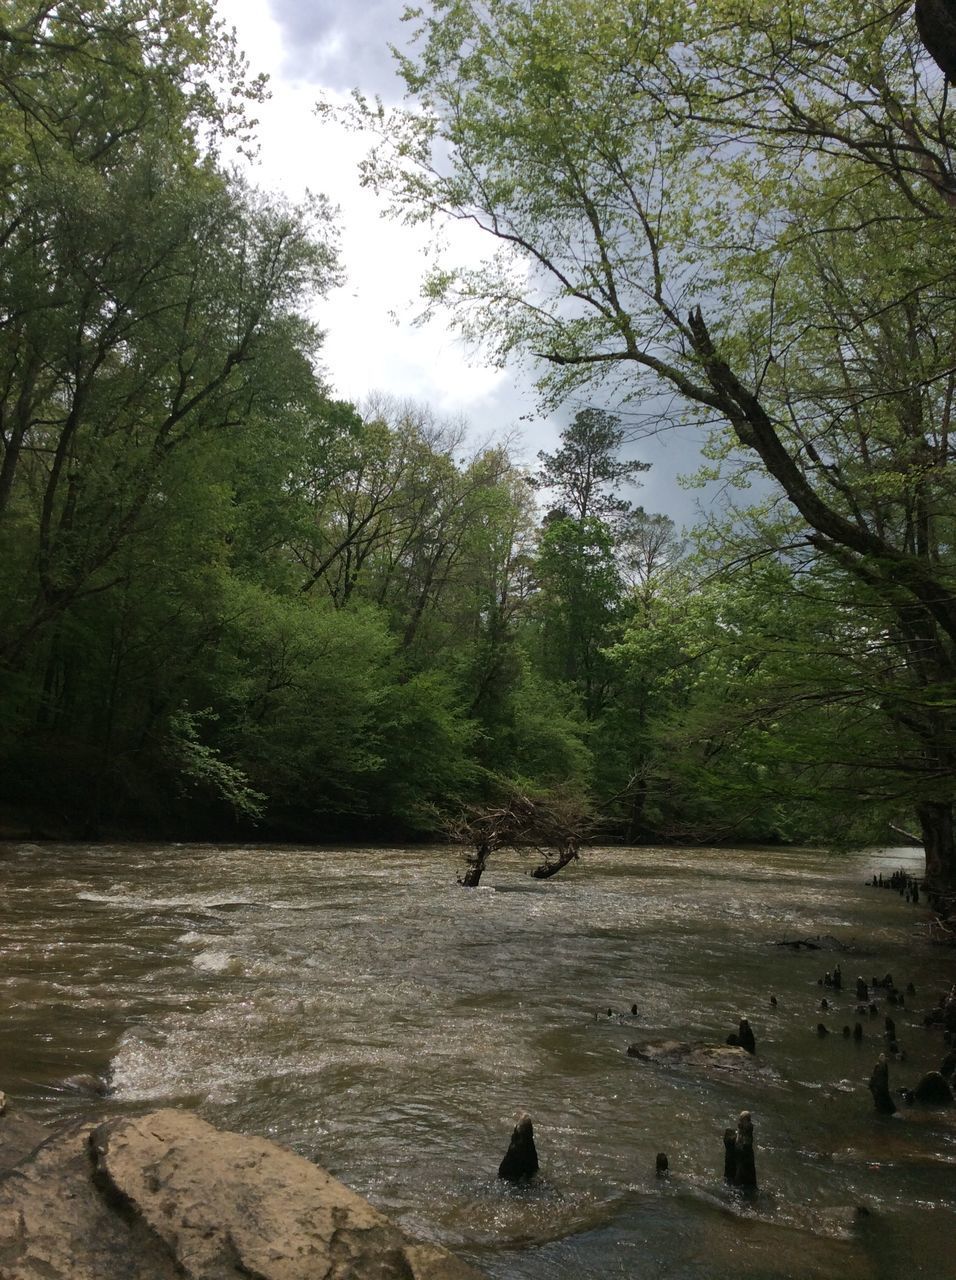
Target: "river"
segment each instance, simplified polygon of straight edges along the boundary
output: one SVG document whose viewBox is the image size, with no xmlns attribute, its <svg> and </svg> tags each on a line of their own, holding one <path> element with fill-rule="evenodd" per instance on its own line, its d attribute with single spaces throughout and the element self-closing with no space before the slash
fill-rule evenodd
<svg viewBox="0 0 956 1280">
<path fill-rule="evenodd" d="M 906 1061 L 891 1064 L 891 1085 L 913 1084 L 945 1051 L 939 1030 L 924 1028 L 923 1014 L 954 978 L 953 954 L 927 942 L 925 911 L 864 883 L 875 872 L 919 865 L 909 850 L 836 857 L 805 851 L 594 849 L 552 882 L 531 881 L 526 858 L 497 855 L 477 891 L 456 886 L 456 851 L 445 849 L 2 844 L 0 1088 L 43 1120 L 188 1105 L 221 1126 L 267 1135 L 320 1163 L 416 1234 L 437 1240 L 501 1280 L 780 1280 L 956 1278 L 956 1115 L 907 1109 L 889 1120 L 876 1114 L 865 1083 L 882 1048 L 883 1014 L 892 1012 Z M 720 1042 L 748 1015 L 758 1043 L 753 1069 L 738 1077 L 650 1065 L 625 1054 L 630 1042 L 668 1038 Z M 754 1114 L 760 1193 L 746 1202 L 723 1188 L 723 1133 L 744 1107 Z M 514 1189 L 494 1177 L 516 1116 L 523 1109 L 533 1117 L 542 1173 L 530 1188 Z M 917 995 L 865 1021 L 862 1044 L 840 1034 L 856 1021 L 854 978 L 888 972 Z M 829 933 L 851 948 L 841 955 L 774 947 L 774 939 Z M 105 1100 L 67 1082 L 82 1074 L 102 1075 L 111 1087 Z M 844 991 L 822 991 L 816 980 L 840 962 Z M 670 1179 L 653 1177 L 658 1151 L 669 1156 Z"/>
</svg>

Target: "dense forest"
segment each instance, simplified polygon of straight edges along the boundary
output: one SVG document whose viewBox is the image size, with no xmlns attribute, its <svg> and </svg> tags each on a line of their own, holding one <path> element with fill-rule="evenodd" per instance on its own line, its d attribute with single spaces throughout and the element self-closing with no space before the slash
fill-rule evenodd
<svg viewBox="0 0 956 1280">
<path fill-rule="evenodd" d="M 921 833 L 936 881 L 956 880 L 956 557 L 952 419 L 956 392 L 956 175 L 944 62 L 928 53 L 908 6 L 736 3 L 433 0 L 402 67 L 411 102 L 400 112 L 357 98 L 349 117 L 375 141 L 365 176 L 408 218 L 468 218 L 498 240 L 504 253 L 473 273 L 441 272 L 427 284 L 430 300 L 501 363 L 527 355 L 542 369 L 541 396 L 569 425 L 532 470 L 519 465 L 508 435 L 475 446 L 467 427 L 372 387 L 359 405 L 333 398 L 322 363 L 321 297 L 342 278 L 333 214 L 319 198 L 300 208 L 253 186 L 240 159 L 253 147 L 255 102 L 266 92 L 207 3 L 112 0 L 76 4 L 10 0 L 0 32 L 0 795 L 6 822 L 53 834 L 331 839 L 438 835 L 465 808 L 516 794 L 569 797 L 616 841 L 885 841 L 890 822 Z M 625 409 L 641 403 L 665 425 L 708 425 L 707 473 L 736 483 L 737 504 L 688 534 L 638 504 L 640 463 L 629 460 Z M 752 473 L 763 476 L 759 503 L 741 506 Z"/>
</svg>

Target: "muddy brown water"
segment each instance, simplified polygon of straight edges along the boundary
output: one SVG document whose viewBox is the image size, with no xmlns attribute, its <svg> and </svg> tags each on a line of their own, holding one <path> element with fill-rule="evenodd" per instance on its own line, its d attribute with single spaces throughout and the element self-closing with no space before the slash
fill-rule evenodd
<svg viewBox="0 0 956 1280">
<path fill-rule="evenodd" d="M 884 1013 L 893 1015 L 906 1060 L 891 1065 L 891 1085 L 911 1084 L 943 1057 L 942 1036 L 921 1023 L 933 997 L 956 979 L 953 953 L 929 945 L 924 911 L 863 883 L 874 871 L 919 866 L 911 851 L 890 850 L 840 857 L 804 851 L 597 849 L 553 882 L 530 881 L 527 860 L 499 855 L 475 892 L 458 888 L 453 850 L 11 845 L 0 846 L 0 1088 L 45 1120 L 183 1104 L 225 1127 L 268 1135 L 320 1163 L 416 1233 L 441 1242 L 501 1280 L 630 1277 L 651 1280 L 896 1280 L 897 1276 L 956 1279 L 956 1110 L 875 1114 L 865 1083 L 881 1049 Z M 753 1068 L 741 1076 L 710 1076 L 627 1057 L 628 1043 L 666 1038 L 719 1042 L 748 1014 L 758 1042 Z M 744 1107 L 754 1114 L 760 1194 L 748 1203 L 722 1186 L 723 1131 Z M 517 1112 L 532 1114 L 543 1173 L 529 1189 L 513 1189 L 494 1178 Z M 888 972 L 918 995 L 865 1021 L 862 1045 L 839 1034 L 855 1020 L 854 978 Z M 772 947 L 777 938 L 830 933 L 851 949 L 841 955 Z M 840 962 L 843 993 L 822 992 L 816 980 Z M 82 1075 L 102 1075 L 111 1087 L 106 1099 L 84 1092 Z M 669 1155 L 671 1179 L 653 1177 L 658 1151 Z M 818 1039 L 820 1020 L 834 1033 Z"/>
</svg>

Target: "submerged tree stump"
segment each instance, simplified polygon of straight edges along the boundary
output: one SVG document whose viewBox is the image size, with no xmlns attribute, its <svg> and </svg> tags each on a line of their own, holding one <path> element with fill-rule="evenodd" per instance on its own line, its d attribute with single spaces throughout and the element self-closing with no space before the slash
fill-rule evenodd
<svg viewBox="0 0 956 1280">
<path fill-rule="evenodd" d="M 529 1180 L 538 1172 L 539 1164 L 533 1134 L 533 1126 L 530 1116 L 525 1114 L 520 1117 L 513 1131 L 508 1149 L 498 1169 L 498 1177 L 509 1182 L 520 1182 Z"/>
<path fill-rule="evenodd" d="M 488 858 L 493 850 L 493 846 L 489 842 L 476 841 L 474 852 L 466 858 L 466 869 L 464 875 L 458 880 L 463 887 L 477 887 L 486 866 Z"/>
<path fill-rule="evenodd" d="M 754 1034 L 746 1017 L 740 1017 L 738 1031 L 729 1035 L 725 1043 L 731 1046 L 739 1046 L 752 1056 L 756 1051 L 756 1047 Z"/>
<path fill-rule="evenodd" d="M 868 1086 L 873 1097 L 876 1110 L 882 1114 L 893 1114 L 898 1110 L 890 1093 L 888 1078 L 888 1065 L 885 1055 L 881 1055 L 872 1072 Z"/>
<path fill-rule="evenodd" d="M 743 1110 L 739 1116 L 736 1130 L 729 1128 L 724 1131 L 724 1177 L 728 1183 L 745 1191 L 754 1192 L 757 1187 L 754 1147 L 754 1132 L 751 1113 Z"/>
</svg>

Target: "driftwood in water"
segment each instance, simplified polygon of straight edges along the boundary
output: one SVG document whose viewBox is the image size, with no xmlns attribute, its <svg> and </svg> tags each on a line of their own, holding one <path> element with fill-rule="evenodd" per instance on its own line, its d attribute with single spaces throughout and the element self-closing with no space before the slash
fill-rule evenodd
<svg viewBox="0 0 956 1280">
<path fill-rule="evenodd" d="M 819 950 L 845 952 L 849 950 L 849 946 L 832 935 L 814 935 L 814 936 L 787 938 L 775 941 L 770 945 L 789 948 L 795 951 L 804 950 Z"/>
<path fill-rule="evenodd" d="M 923 842 L 922 837 L 890 821 L 888 825 L 893 832 L 905 838 L 911 844 L 915 847 L 922 847 Z"/>
<path fill-rule="evenodd" d="M 572 861 L 579 857 L 578 846 L 574 843 L 570 843 L 559 852 L 558 856 L 553 858 L 546 854 L 544 862 L 531 871 L 531 876 L 536 879 L 544 879 L 551 878 Z"/>
</svg>

